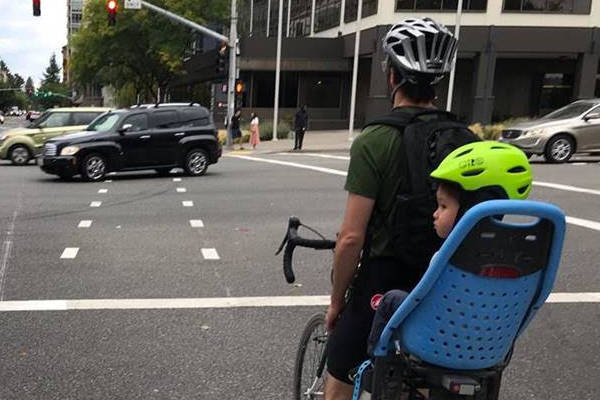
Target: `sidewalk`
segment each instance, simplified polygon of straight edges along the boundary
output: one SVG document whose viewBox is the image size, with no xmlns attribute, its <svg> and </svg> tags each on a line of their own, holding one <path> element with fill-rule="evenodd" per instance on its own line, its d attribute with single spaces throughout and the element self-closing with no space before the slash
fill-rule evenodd
<svg viewBox="0 0 600 400">
<path fill-rule="evenodd" d="M 348 137 L 348 130 L 334 130 L 330 131 L 309 131 L 305 134 L 302 152 L 348 152 L 352 143 Z M 224 154 L 230 153 L 239 154 L 251 154 L 255 155 L 268 154 L 291 151 L 294 145 L 294 139 L 281 139 L 277 141 L 262 141 L 258 146 L 256 150 L 252 150 L 250 145 L 247 142 L 244 146 L 245 150 L 241 152 L 237 144 L 234 150 L 223 148 Z M 353 137 L 359 134 L 360 131 L 356 130 Z"/>
</svg>

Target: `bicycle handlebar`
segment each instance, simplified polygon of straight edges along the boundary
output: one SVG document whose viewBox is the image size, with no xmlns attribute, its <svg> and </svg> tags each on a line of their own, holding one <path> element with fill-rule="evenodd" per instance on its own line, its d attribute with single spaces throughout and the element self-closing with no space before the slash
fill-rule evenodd
<svg viewBox="0 0 600 400">
<path fill-rule="evenodd" d="M 331 249 L 335 248 L 336 241 L 324 239 L 306 239 L 297 235 L 298 228 L 303 225 L 297 217 L 291 216 L 288 221 L 288 228 L 283 241 L 275 254 L 278 255 L 285 245 L 285 249 L 283 257 L 283 269 L 286 280 L 289 284 L 295 282 L 295 277 L 292 265 L 293 253 L 296 246 L 311 248 L 316 250 L 327 249 Z"/>
</svg>

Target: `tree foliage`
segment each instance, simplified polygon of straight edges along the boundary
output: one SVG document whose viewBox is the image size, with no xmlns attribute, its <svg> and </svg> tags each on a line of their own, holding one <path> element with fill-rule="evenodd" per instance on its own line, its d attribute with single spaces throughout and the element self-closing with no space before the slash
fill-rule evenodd
<svg viewBox="0 0 600 400">
<path fill-rule="evenodd" d="M 111 85 L 118 90 L 132 87 L 136 94 L 146 94 L 153 99 L 157 98 L 158 87 L 164 94 L 164 90 L 174 78 L 183 74 L 183 57 L 193 37 L 189 28 L 172 22 L 159 14 L 144 8 L 140 10 L 125 10 L 120 0 L 116 24 L 110 27 L 107 21 L 106 2 L 102 0 L 90 0 L 86 3 L 81 29 L 72 39 L 73 51 L 71 61 L 71 74 L 75 82 L 82 85 L 95 83 L 105 85 Z M 152 0 L 153 4 L 183 16 L 200 24 L 221 24 L 225 22 L 229 11 L 228 0 L 207 0 L 191 2 L 187 0 Z"/>
<path fill-rule="evenodd" d="M 16 106 L 24 110 L 28 104 L 28 100 L 21 90 L 2 90 L 0 93 L 0 110 L 5 110 L 11 107 Z M 24 80 L 18 73 L 12 74 L 6 63 L 2 60 L 0 60 L 0 70 L 6 78 L 6 80 L 0 79 L 0 89 L 22 89 L 24 84 Z"/>
<path fill-rule="evenodd" d="M 42 85 L 52 83 L 60 83 L 60 73 L 61 69 L 58 65 L 56 61 L 56 55 L 53 53 L 49 61 L 49 65 L 43 75 L 44 77 L 42 81 Z"/>
<path fill-rule="evenodd" d="M 70 88 L 65 84 L 60 82 L 60 74 L 61 68 L 57 65 L 55 53 L 51 55 L 49 62 L 49 65 L 44 73 L 44 78 L 39 89 L 41 93 L 51 93 L 51 95 L 44 97 L 37 97 L 37 103 L 43 108 L 51 108 L 57 106 L 66 106 L 71 105 L 70 94 Z"/>
</svg>

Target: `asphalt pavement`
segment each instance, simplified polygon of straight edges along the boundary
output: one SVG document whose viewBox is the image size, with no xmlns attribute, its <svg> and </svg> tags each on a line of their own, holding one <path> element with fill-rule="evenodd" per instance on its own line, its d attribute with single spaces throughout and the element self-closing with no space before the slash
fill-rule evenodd
<svg viewBox="0 0 600 400">
<path fill-rule="evenodd" d="M 346 195 L 343 189 L 349 146 L 344 132 L 332 133 L 307 136 L 304 152 L 288 153 L 289 140 L 262 144 L 257 152 L 229 152 L 201 178 L 190 178 L 175 170 L 168 178 L 145 172 L 113 175 L 101 183 L 63 182 L 42 172 L 37 166 L 15 167 L 0 161 L 0 307 L 13 304 L 19 311 L 0 311 L 0 399 L 289 399 L 296 346 L 305 320 L 324 306 L 306 306 L 302 296 L 328 295 L 331 252 L 299 249 L 295 256 L 296 286 L 284 283 L 280 257 L 273 256 L 292 214 L 332 239 L 341 222 Z M 567 303 L 548 303 L 520 339 L 503 382 L 502 399 L 595 400 L 600 392 L 600 302 L 583 302 L 575 297 Z M 598 211 L 600 204 L 600 158 L 578 157 L 567 165 L 533 164 L 536 182 L 531 199 L 557 203 L 578 224 L 569 224 L 564 253 L 554 293 L 600 293 L 600 279 L 597 272 L 600 233 Z M 300 300 L 279 306 L 271 302 L 286 296 Z M 227 299 L 231 302 L 211 307 L 210 299 Z"/>
</svg>

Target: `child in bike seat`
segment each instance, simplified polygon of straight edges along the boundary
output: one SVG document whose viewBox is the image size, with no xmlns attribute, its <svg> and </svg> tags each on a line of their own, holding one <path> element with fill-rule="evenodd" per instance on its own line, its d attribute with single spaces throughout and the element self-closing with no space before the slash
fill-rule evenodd
<svg viewBox="0 0 600 400">
<path fill-rule="evenodd" d="M 460 147 L 450 153 L 430 175 L 437 184 L 436 196 L 438 205 L 433 215 L 434 221 L 434 228 L 438 236 L 443 239 L 447 238 L 458 220 L 472 207 L 484 201 L 498 199 L 526 199 L 531 190 L 532 180 L 531 167 L 525 154 L 514 146 L 493 141 L 485 141 L 471 143 Z M 372 357 L 382 332 L 396 310 L 410 293 L 399 290 L 391 290 L 382 297 L 377 307 L 368 341 L 368 354 Z"/>
</svg>

